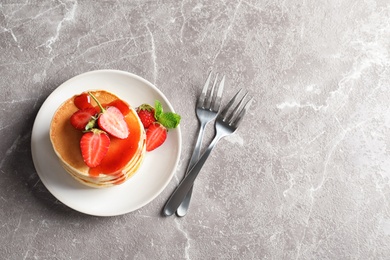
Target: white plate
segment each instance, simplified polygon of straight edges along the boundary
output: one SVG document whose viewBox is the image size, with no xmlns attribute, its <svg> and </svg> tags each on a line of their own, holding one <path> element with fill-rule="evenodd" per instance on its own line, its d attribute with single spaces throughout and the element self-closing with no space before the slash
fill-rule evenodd
<svg viewBox="0 0 390 260">
<path fill-rule="evenodd" d="M 131 106 L 136 107 L 144 103 L 154 104 L 155 99 L 160 101 L 165 111 L 174 111 L 168 100 L 161 91 L 143 78 L 127 72 L 112 70 L 99 70 L 82 74 L 68 80 L 51 93 L 43 104 L 38 113 L 33 126 L 31 141 L 31 148 L 34 165 L 41 180 L 48 190 L 60 201 L 71 208 L 83 213 L 98 216 L 112 216 L 124 214 L 136 210 L 149 203 L 160 194 L 170 181 L 174 174 L 179 160 L 181 149 L 181 135 L 179 127 L 169 132 L 167 140 L 162 146 L 151 152 L 147 153 L 140 169 L 133 177 L 123 184 L 113 187 L 101 189 L 90 188 L 81 184 L 72 178 L 61 166 L 55 154 L 50 141 L 49 134 L 50 123 L 56 109 L 67 99 L 86 90 L 97 89 L 103 89 L 113 93 L 128 102 Z"/>
</svg>

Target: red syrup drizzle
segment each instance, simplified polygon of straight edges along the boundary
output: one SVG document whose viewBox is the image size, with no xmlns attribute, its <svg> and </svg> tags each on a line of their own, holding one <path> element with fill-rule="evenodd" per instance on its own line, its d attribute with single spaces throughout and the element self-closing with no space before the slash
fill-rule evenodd
<svg viewBox="0 0 390 260">
<path fill-rule="evenodd" d="M 89 173 L 92 176 L 97 176 L 102 173 L 109 175 L 120 175 L 123 169 L 126 165 L 132 158 L 138 150 L 138 145 L 140 138 L 140 131 L 138 127 L 137 128 L 138 124 L 134 124 L 136 119 L 134 114 L 130 113 L 124 118 L 129 128 L 130 134 L 126 139 L 120 139 L 110 136 L 111 141 L 109 149 L 106 155 L 99 166 L 92 168 L 90 168 Z"/>
<path fill-rule="evenodd" d="M 113 106 L 119 109 L 124 116 L 126 116 L 130 111 L 129 105 L 124 102 L 124 101 L 118 99 L 116 100 L 115 100 L 111 102 L 107 105 L 107 107 L 112 106 Z"/>
<path fill-rule="evenodd" d="M 120 110 L 124 116 L 130 132 L 129 136 L 125 139 L 119 139 L 110 135 L 110 146 L 106 155 L 99 166 L 89 169 L 90 176 L 97 177 L 101 173 L 109 175 L 117 176 L 119 181 L 114 184 L 118 184 L 122 183 L 121 178 L 124 174 L 122 171 L 126 164 L 130 161 L 137 151 L 140 138 L 140 130 L 137 122 L 136 114 L 130 113 L 130 108 L 128 104 L 121 100 L 117 99 L 107 104 L 102 104 L 103 107 L 114 106 Z M 87 93 L 83 93 L 80 95 L 75 97 L 74 102 L 76 106 L 80 109 L 89 107 L 93 107 L 90 97 Z"/>
</svg>

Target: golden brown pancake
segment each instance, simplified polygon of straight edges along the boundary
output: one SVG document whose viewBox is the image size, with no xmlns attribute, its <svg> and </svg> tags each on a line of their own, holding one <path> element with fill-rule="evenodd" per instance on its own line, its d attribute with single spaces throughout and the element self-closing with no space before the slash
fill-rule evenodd
<svg viewBox="0 0 390 260">
<path fill-rule="evenodd" d="M 58 108 L 53 117 L 50 128 L 50 138 L 55 152 L 65 170 L 73 177 L 80 182 L 86 185 L 99 188 L 112 186 L 120 184 L 129 179 L 139 168 L 142 163 L 145 153 L 145 132 L 141 122 L 135 110 L 125 102 L 123 103 L 128 105 L 129 111 L 124 117 L 129 129 L 129 136 L 125 139 L 120 139 L 110 136 L 110 146 L 106 155 L 103 159 L 100 165 L 94 168 L 89 168 L 85 163 L 81 154 L 80 146 L 80 142 L 83 132 L 74 128 L 70 122 L 70 118 L 78 109 L 74 102 L 75 96 L 67 100 Z M 91 91 L 103 106 L 119 100 L 117 96 L 109 92 L 102 90 Z M 91 99 L 92 106 L 98 105 Z"/>
</svg>

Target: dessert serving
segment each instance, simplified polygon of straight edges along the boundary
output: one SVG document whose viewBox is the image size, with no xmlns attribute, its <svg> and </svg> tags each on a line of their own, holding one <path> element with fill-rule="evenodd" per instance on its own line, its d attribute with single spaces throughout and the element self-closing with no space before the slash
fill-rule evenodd
<svg viewBox="0 0 390 260">
<path fill-rule="evenodd" d="M 146 80 L 129 72 L 112 70 L 99 70 L 84 73 L 76 76 L 66 81 L 56 88 L 44 101 L 35 118 L 31 134 L 31 155 L 37 173 L 42 183 L 53 196 L 59 201 L 73 209 L 83 213 L 95 216 L 115 216 L 128 213 L 146 205 L 156 198 L 165 188 L 169 183 L 174 175 L 179 164 L 182 144 L 181 131 L 178 124 L 180 116 L 171 114 L 175 109 L 162 91 Z M 109 149 L 98 166 L 92 167 L 88 166 L 82 155 L 81 140 L 85 133 L 87 137 L 92 133 L 97 134 L 98 130 L 106 133 L 110 140 Z M 122 112 L 121 101 L 130 109 L 129 113 L 123 116 L 126 122 L 128 133 L 128 137 L 124 139 L 117 138 L 102 129 L 98 121 L 102 114 L 113 111 L 107 108 L 113 104 Z M 137 168 L 128 164 L 135 171 L 127 175 L 126 167 L 122 166 L 123 171 L 117 171 L 107 163 L 112 155 L 120 151 L 111 150 L 123 141 L 137 143 L 134 141 L 137 131 L 137 124 L 139 133 L 143 133 L 140 144 L 142 153 L 133 148 L 130 152 L 126 149 L 122 151 L 127 157 L 132 150 L 134 156 L 129 156 L 134 164 L 137 165 L 137 155 L 143 156 Z M 93 129 L 88 124 L 88 131 L 84 129 L 80 130 L 72 125 L 72 117 L 76 112 L 73 121 L 82 122 L 85 115 L 95 121 Z M 76 106 L 75 101 L 78 106 L 90 103 L 97 113 L 92 117 L 86 113 L 77 112 L 82 109 Z M 142 120 L 142 114 L 151 114 L 153 118 L 148 117 L 156 127 L 143 127 Z M 102 113 L 100 108 L 88 93 L 90 91 L 106 111 Z M 154 106 L 146 112 L 142 112 L 145 102 Z M 119 164 L 125 165 L 126 159 L 121 154 Z M 174 129 L 170 130 L 167 121 L 171 121 L 171 126 L 178 126 Z M 97 139 L 89 138 L 87 144 L 93 145 L 92 141 Z M 96 171 L 104 168 L 111 168 L 110 171 Z M 129 177 L 124 179 L 117 178 L 122 174 Z M 95 153 L 90 153 L 91 159 L 95 158 Z M 64 169 L 72 167 L 72 173 Z M 79 173 L 77 177 L 72 177 L 75 172 Z M 148 142 L 150 151 L 146 150 Z M 134 124 L 127 123 L 133 120 Z M 164 122 L 167 126 L 162 128 Z M 152 136 L 156 136 L 155 142 Z M 112 165 L 118 165 L 114 161 Z M 170 118 L 175 120 L 166 120 Z"/>
<path fill-rule="evenodd" d="M 109 187 L 123 183 L 136 173 L 142 163 L 146 150 L 146 136 L 144 127 L 135 109 L 112 93 L 102 90 L 80 93 L 67 100 L 58 108 L 53 117 L 50 127 L 50 139 L 55 152 L 65 170 L 78 181 L 89 186 L 98 188 Z"/>
</svg>

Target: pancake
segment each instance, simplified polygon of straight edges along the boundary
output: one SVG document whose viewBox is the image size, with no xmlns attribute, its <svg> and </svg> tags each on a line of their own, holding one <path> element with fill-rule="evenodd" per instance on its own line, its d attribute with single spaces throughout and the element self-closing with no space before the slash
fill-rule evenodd
<svg viewBox="0 0 390 260">
<path fill-rule="evenodd" d="M 145 140 L 145 131 L 139 118 L 136 112 L 130 105 L 111 93 L 103 90 L 90 91 L 99 101 L 105 107 L 108 105 L 116 106 L 122 111 L 129 130 L 129 136 L 123 140 L 110 135 L 110 145 L 107 153 L 99 165 L 93 168 L 89 168 L 85 163 L 82 156 L 80 148 L 80 142 L 83 132 L 74 128 L 70 122 L 70 117 L 79 109 L 75 103 L 75 98 L 81 95 L 76 95 L 64 102 L 56 111 L 53 117 L 50 128 L 50 138 L 53 148 L 63 167 L 71 176 L 81 183 L 90 187 L 101 188 L 122 184 L 134 175 L 140 167 L 144 159 L 146 143 Z M 96 102 L 91 99 L 89 102 L 94 106 L 97 106 Z"/>
</svg>

